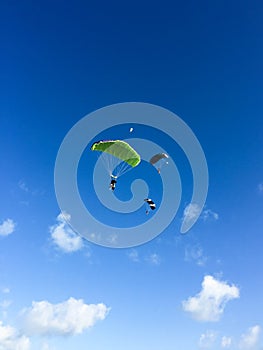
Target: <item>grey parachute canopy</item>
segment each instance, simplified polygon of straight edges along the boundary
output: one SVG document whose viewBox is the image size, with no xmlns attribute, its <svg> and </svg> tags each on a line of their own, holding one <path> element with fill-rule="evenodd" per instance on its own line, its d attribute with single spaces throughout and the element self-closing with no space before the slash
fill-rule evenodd
<svg viewBox="0 0 263 350">
<path fill-rule="evenodd" d="M 149 163 L 150 162 L 153 166 L 155 164 L 162 159 L 166 158 L 170 158 L 169 157 L 166 153 L 159 153 L 155 155 L 150 159 Z"/>
</svg>

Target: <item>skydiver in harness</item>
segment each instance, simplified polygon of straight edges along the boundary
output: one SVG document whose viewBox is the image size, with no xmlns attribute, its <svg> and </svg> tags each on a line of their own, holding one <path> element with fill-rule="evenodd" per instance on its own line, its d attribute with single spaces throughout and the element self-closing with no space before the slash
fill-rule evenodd
<svg viewBox="0 0 263 350">
<path fill-rule="evenodd" d="M 111 180 L 109 189 L 110 188 L 113 192 L 115 189 L 117 181 L 116 180 L 116 176 L 115 178 L 112 174 L 111 176 Z"/>
<path fill-rule="evenodd" d="M 151 209 L 151 210 L 155 210 L 156 209 L 156 205 L 155 204 L 150 198 L 147 198 L 143 200 L 147 203 L 148 203 L 148 204 Z M 149 210 L 147 209 L 146 208 L 146 212 L 147 216 L 149 214 Z"/>
</svg>

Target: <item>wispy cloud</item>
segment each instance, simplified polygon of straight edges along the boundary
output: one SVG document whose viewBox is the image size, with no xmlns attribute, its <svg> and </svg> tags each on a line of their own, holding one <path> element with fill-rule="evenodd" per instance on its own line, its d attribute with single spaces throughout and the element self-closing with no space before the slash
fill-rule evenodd
<svg viewBox="0 0 263 350">
<path fill-rule="evenodd" d="M 10 292 L 10 288 L 6 287 L 4 287 L 1 289 L 1 293 L 5 294 L 9 294 Z"/>
<path fill-rule="evenodd" d="M 22 180 L 21 179 L 18 183 L 18 187 L 23 191 L 25 192 L 29 192 L 29 189 L 25 182 Z"/>
<path fill-rule="evenodd" d="M 193 222 L 193 220 L 196 220 L 200 215 L 200 219 L 201 219 L 205 222 L 209 220 L 218 220 L 219 218 L 219 214 L 215 212 L 210 209 L 206 209 L 202 211 L 199 205 L 194 203 L 189 203 L 185 208 L 183 213 L 183 217 L 182 219 L 186 222 Z"/>
<path fill-rule="evenodd" d="M 55 348 L 50 346 L 47 342 L 43 342 L 45 343 L 42 343 L 41 348 L 41 350 L 55 350 Z"/>
<path fill-rule="evenodd" d="M 57 304 L 53 304 L 47 301 L 33 302 L 31 307 L 23 310 L 22 314 L 24 321 L 24 326 L 26 333 L 31 335 L 50 336 L 48 335 L 62 336 L 80 334 L 85 330 L 95 325 L 95 323 L 101 320 L 104 320 L 110 310 L 104 303 L 94 304 L 85 304 L 82 299 L 69 298 L 67 301 Z"/>
<path fill-rule="evenodd" d="M 259 193 L 263 193 L 263 182 L 262 182 L 258 184 L 258 189 Z"/>
<path fill-rule="evenodd" d="M 231 337 L 223 336 L 221 340 L 221 347 L 224 348 L 229 348 L 232 344 L 232 339 Z"/>
<path fill-rule="evenodd" d="M 199 343 L 199 347 L 203 349 L 208 349 L 213 347 L 216 339 L 217 337 L 217 333 L 215 331 L 209 330 L 208 330 L 200 336 Z"/>
<path fill-rule="evenodd" d="M 198 218 L 200 214 L 201 209 L 200 208 L 197 204 L 191 203 L 185 207 L 183 214 L 183 220 L 187 223 L 189 223 Z"/>
<path fill-rule="evenodd" d="M 7 316 L 7 311 L 9 307 L 13 302 L 10 298 L 6 298 L 8 293 L 10 293 L 10 289 L 6 287 L 3 287 L 0 291 L 3 295 L 5 297 L 1 300 L 0 301 L 0 309 L 2 317 L 2 318 L 6 318 Z M 1 346 L 0 349 L 1 350 Z"/>
<path fill-rule="evenodd" d="M 16 224 L 13 220 L 8 218 L 9 219 L 4 220 L 0 225 L 0 236 L 7 236 L 13 233 L 15 229 Z"/>
<path fill-rule="evenodd" d="M 207 209 L 203 211 L 201 216 L 204 221 L 211 220 L 211 219 L 214 220 L 218 220 L 219 218 L 219 217 L 218 213 L 215 212 L 210 209 Z"/>
<path fill-rule="evenodd" d="M 139 262 L 140 260 L 138 251 L 135 249 L 133 249 L 127 254 L 130 260 L 134 262 Z"/>
<path fill-rule="evenodd" d="M 229 285 L 225 282 L 216 279 L 212 276 L 206 275 L 202 283 L 202 289 L 195 297 L 190 297 L 186 300 L 182 302 L 183 307 L 184 311 L 189 312 L 193 318 L 199 321 L 218 321 L 222 315 L 225 307 L 228 301 L 235 299 L 239 297 L 239 289 L 233 285 Z"/>
<path fill-rule="evenodd" d="M 206 263 L 208 258 L 204 255 L 203 248 L 198 244 L 191 246 L 186 246 L 185 251 L 185 261 L 189 262 L 190 261 L 194 261 L 199 266 L 204 266 Z"/>
<path fill-rule="evenodd" d="M 139 254 L 138 250 L 134 249 L 131 249 L 129 253 L 127 255 L 130 260 L 136 263 L 143 262 L 143 261 L 151 265 L 155 265 L 156 266 L 161 264 L 161 258 L 159 254 L 155 253 L 150 253 L 141 257 Z"/>
<path fill-rule="evenodd" d="M 245 350 L 250 350 L 255 349 L 258 347 L 259 343 L 259 338 L 261 331 L 261 327 L 258 325 L 256 325 L 252 327 L 248 329 L 248 330 L 246 333 L 242 335 L 241 340 L 239 346 L 240 349 Z"/>
<path fill-rule="evenodd" d="M 72 231 L 68 224 L 66 223 L 65 218 L 69 220 L 70 218 L 69 214 L 62 213 L 58 215 L 57 220 L 57 224 L 54 225 L 50 227 L 50 232 L 52 241 L 58 248 L 64 252 L 68 253 L 75 252 L 83 248 L 84 244 L 82 238 Z"/>
<path fill-rule="evenodd" d="M 147 256 L 145 260 L 149 263 L 149 264 L 154 265 L 156 266 L 161 264 L 161 259 L 159 254 L 155 253 L 151 253 L 151 254 Z"/>
<path fill-rule="evenodd" d="M 0 301 L 0 306 L 2 309 L 6 309 L 12 304 L 12 300 L 7 299 L 3 299 L 5 300 Z"/>
<path fill-rule="evenodd" d="M 0 349 L 7 350 L 29 350 L 30 348 L 30 341 L 28 337 L 24 335 L 22 335 L 14 328 L 8 325 L 3 325 L 3 324 L 0 320 Z"/>
<path fill-rule="evenodd" d="M 19 179 L 18 185 L 19 189 L 24 192 L 33 196 L 39 195 L 43 195 L 45 192 L 44 190 L 38 189 L 33 189 L 28 186 L 25 181 L 21 179 L 20 181 Z"/>
</svg>

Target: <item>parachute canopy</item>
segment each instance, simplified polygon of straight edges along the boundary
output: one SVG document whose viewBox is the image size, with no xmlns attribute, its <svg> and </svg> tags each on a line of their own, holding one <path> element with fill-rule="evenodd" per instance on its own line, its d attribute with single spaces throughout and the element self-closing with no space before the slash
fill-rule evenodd
<svg viewBox="0 0 263 350">
<path fill-rule="evenodd" d="M 157 154 L 156 154 L 149 160 L 150 164 L 151 164 L 157 169 L 159 174 L 160 174 L 162 168 L 164 164 L 168 164 L 169 163 L 165 160 L 170 157 L 165 153 L 159 153 Z"/>
<path fill-rule="evenodd" d="M 108 141 L 102 141 L 96 142 L 91 146 L 91 150 L 95 151 L 94 150 L 108 153 L 122 160 L 127 163 L 133 167 L 137 166 L 140 162 L 140 157 L 138 153 L 126 142 L 119 140 L 110 140 Z"/>
<path fill-rule="evenodd" d="M 155 155 L 150 159 L 150 163 L 153 165 L 162 159 L 167 158 L 169 158 L 167 154 L 165 153 L 160 153 Z"/>
<path fill-rule="evenodd" d="M 139 154 L 126 142 L 121 140 L 103 140 L 94 143 L 91 147 L 91 151 L 98 151 L 102 152 L 103 158 L 104 163 L 111 176 L 117 177 L 121 175 L 132 168 L 136 167 L 140 163 L 141 159 Z"/>
</svg>

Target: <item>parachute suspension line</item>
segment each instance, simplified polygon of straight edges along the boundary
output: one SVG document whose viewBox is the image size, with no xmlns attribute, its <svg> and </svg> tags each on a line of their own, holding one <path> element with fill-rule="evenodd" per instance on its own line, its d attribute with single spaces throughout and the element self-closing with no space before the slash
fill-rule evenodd
<svg viewBox="0 0 263 350">
<path fill-rule="evenodd" d="M 112 155 L 105 153 L 100 153 L 99 155 L 98 153 L 98 158 L 101 157 L 101 162 L 102 160 L 103 165 L 107 172 L 111 177 L 116 178 L 120 176 L 131 168 L 133 168 L 124 162 L 120 162 L 120 160 Z"/>
<path fill-rule="evenodd" d="M 167 158 L 168 160 L 169 156 L 165 153 L 161 153 L 154 155 L 149 161 L 157 170 L 160 175 L 161 169 L 164 165 L 164 164 L 168 164 Z"/>
<path fill-rule="evenodd" d="M 121 160 L 113 156 L 109 156 L 108 159 L 110 159 L 110 164 L 109 168 L 110 174 L 114 176 L 115 177 L 119 177 L 128 171 L 132 169 L 132 167 L 124 161 L 119 161 Z"/>
<path fill-rule="evenodd" d="M 103 164 L 107 170 L 110 176 L 115 177 L 115 178 L 125 173 L 136 166 L 140 163 L 140 157 L 138 153 L 126 142 L 121 140 L 108 140 L 104 141 L 99 141 L 94 143 L 91 147 L 92 151 L 102 151 L 102 158 Z"/>
<path fill-rule="evenodd" d="M 129 165 L 126 164 L 128 163 L 122 162 L 119 164 L 118 164 L 115 170 L 116 174 L 118 177 L 124 174 L 125 172 L 125 170 L 126 172 L 128 167 L 129 169 Z"/>
<path fill-rule="evenodd" d="M 112 169 L 111 160 L 110 162 L 110 157 L 107 156 L 107 154 L 103 153 L 99 154 L 98 153 L 98 157 L 101 157 L 103 163 L 105 168 L 109 174 L 110 175 L 111 175 Z"/>
<path fill-rule="evenodd" d="M 123 162 L 118 165 L 117 166 L 115 171 L 117 176 L 119 177 L 133 169 L 134 168 L 125 162 Z"/>
<path fill-rule="evenodd" d="M 162 159 L 159 161 L 159 165 L 157 162 L 158 166 L 158 169 L 156 170 L 161 169 L 166 166 L 168 165 L 168 163 L 167 159 Z"/>
<path fill-rule="evenodd" d="M 103 153 L 108 162 L 108 171 L 111 176 L 113 175 L 112 172 L 113 172 L 114 164 L 114 157 L 112 155 L 105 153 Z"/>
<path fill-rule="evenodd" d="M 111 176 L 115 177 L 115 178 L 119 177 L 120 174 L 119 173 L 118 169 L 120 161 L 119 159 L 112 155 L 108 155 L 108 157 L 110 165 L 110 172 Z"/>
</svg>

